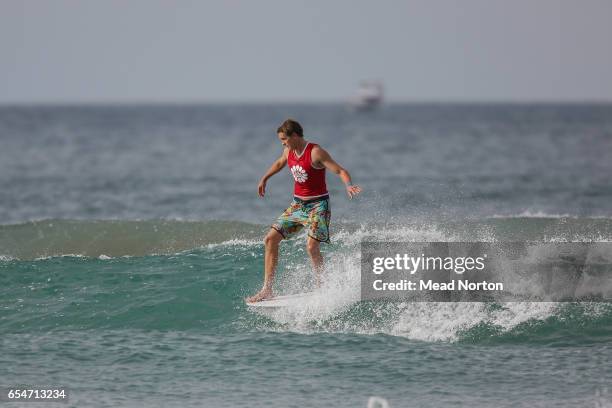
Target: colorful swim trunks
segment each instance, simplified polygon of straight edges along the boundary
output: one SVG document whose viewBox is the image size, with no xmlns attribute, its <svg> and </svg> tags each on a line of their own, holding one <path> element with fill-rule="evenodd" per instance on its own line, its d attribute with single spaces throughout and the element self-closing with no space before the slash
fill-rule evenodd
<svg viewBox="0 0 612 408">
<path fill-rule="evenodd" d="M 305 201 L 295 197 L 290 205 L 276 221 L 271 227 L 280 233 L 286 239 L 287 239 L 299 232 L 303 227 L 307 227 L 309 236 L 321 242 L 329 243 L 329 225 L 331 215 L 329 201 L 329 195 L 316 199 Z"/>
</svg>

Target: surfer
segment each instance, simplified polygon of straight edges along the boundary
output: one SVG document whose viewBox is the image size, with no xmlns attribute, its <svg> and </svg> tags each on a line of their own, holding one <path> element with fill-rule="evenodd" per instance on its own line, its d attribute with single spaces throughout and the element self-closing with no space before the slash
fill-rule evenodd
<svg viewBox="0 0 612 408">
<path fill-rule="evenodd" d="M 317 286 L 320 286 L 320 276 L 323 265 L 323 259 L 320 252 L 320 242 L 329 243 L 329 233 L 330 213 L 329 198 L 325 178 L 326 169 L 338 175 L 344 183 L 349 199 L 362 192 L 359 186 L 353 185 L 349 172 L 333 160 L 329 153 L 318 145 L 304 139 L 302 126 L 296 120 L 288 119 L 277 129 L 277 135 L 284 148 L 282 155 L 274 162 L 259 182 L 258 193 L 264 198 L 267 180 L 287 165 L 294 179 L 294 197 L 292 202 L 271 227 L 265 238 L 264 281 L 262 289 L 254 295 L 245 299 L 249 303 L 261 301 L 273 297 L 272 287 L 278 258 L 279 244 L 282 239 L 288 239 L 305 227 L 308 229 L 307 250 L 314 269 Z"/>
</svg>

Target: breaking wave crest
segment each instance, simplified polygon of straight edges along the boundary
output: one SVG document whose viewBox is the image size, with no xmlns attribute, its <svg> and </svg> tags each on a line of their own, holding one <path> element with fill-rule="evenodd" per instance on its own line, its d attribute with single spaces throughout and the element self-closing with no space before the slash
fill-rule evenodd
<svg viewBox="0 0 612 408">
<path fill-rule="evenodd" d="M 333 244 L 324 247 L 326 262 L 325 280 L 319 294 L 295 307 L 264 314 L 255 313 L 244 305 L 243 298 L 261 285 L 265 226 L 239 222 L 217 221 L 190 222 L 166 220 L 150 221 L 94 221 L 48 220 L 0 227 L 0 294 L 2 314 L 0 329 L 6 332 L 33 332 L 60 330 L 135 328 L 161 330 L 243 331 L 247 330 L 307 333 L 350 333 L 367 335 L 382 334 L 420 341 L 441 341 L 486 343 L 509 342 L 529 342 L 555 344 L 610 341 L 612 337 L 612 306 L 604 303 L 403 303 L 360 300 L 360 241 L 368 239 L 399 241 L 440 241 L 521 239 L 559 241 L 586 240 L 609 240 L 612 235 L 612 221 L 608 219 L 548 219 L 497 218 L 482 220 L 444 223 L 408 222 L 398 225 L 351 225 L 335 226 Z M 282 243 L 276 291 L 281 294 L 304 292 L 314 286 L 302 238 Z"/>
</svg>

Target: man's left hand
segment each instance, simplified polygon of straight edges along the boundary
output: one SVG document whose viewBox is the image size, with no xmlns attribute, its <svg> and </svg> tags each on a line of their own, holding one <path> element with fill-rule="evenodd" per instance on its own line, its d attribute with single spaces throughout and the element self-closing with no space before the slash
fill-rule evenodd
<svg viewBox="0 0 612 408">
<path fill-rule="evenodd" d="M 361 192 L 361 188 L 357 185 L 347 185 L 346 188 L 347 193 L 350 199 L 357 195 Z"/>
</svg>

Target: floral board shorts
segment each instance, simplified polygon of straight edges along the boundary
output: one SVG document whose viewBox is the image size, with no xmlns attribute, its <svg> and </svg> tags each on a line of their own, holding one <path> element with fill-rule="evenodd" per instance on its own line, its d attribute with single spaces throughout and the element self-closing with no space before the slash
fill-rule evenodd
<svg viewBox="0 0 612 408">
<path fill-rule="evenodd" d="M 303 227 L 308 227 L 308 235 L 318 241 L 330 243 L 329 228 L 331 214 L 329 202 L 329 195 L 316 199 L 305 201 L 295 197 L 290 205 L 282 214 L 271 227 L 280 233 L 286 240 L 301 231 Z"/>
</svg>

